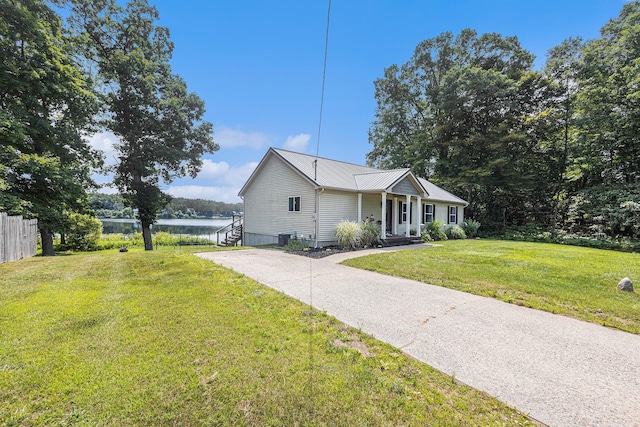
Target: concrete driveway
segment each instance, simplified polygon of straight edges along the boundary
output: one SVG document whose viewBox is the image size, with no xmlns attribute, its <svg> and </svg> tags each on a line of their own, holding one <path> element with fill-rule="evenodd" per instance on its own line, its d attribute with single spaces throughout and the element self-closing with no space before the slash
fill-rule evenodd
<svg viewBox="0 0 640 427">
<path fill-rule="evenodd" d="M 333 255 L 322 259 L 310 259 L 276 250 L 250 249 L 246 250 L 205 253 L 198 255 L 253 278 L 259 282 L 322 310 L 342 321 L 398 348 L 417 359 L 442 371 L 479 390 L 485 391 L 545 424 L 552 426 L 640 426 L 640 336 L 548 313 L 414 281 L 361 270 L 337 264 L 344 259 L 379 251 L 375 250 Z"/>
</svg>

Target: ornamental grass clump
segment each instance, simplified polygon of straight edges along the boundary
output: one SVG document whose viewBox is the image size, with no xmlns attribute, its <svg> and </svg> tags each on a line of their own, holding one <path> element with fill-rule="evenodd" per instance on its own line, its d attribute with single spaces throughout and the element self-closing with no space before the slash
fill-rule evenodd
<svg viewBox="0 0 640 427">
<path fill-rule="evenodd" d="M 362 244 L 362 228 L 357 222 L 345 220 L 343 220 L 337 225 L 335 233 L 338 245 L 343 249 L 354 249 L 360 247 Z"/>
<path fill-rule="evenodd" d="M 463 229 L 468 239 L 469 238 L 473 238 L 477 236 L 478 229 L 480 228 L 481 224 L 481 223 L 472 219 L 467 219 L 469 220 L 464 221 L 462 225 L 462 229 Z"/>
<path fill-rule="evenodd" d="M 461 227 L 457 225 L 453 225 L 446 228 L 445 232 L 447 236 L 447 238 L 452 240 L 465 239 L 467 238 L 465 231 Z"/>
<path fill-rule="evenodd" d="M 381 243 L 381 230 L 379 226 L 372 222 L 366 221 L 360 224 L 361 230 L 362 230 L 361 243 L 363 247 L 372 247 L 376 246 Z"/>
</svg>

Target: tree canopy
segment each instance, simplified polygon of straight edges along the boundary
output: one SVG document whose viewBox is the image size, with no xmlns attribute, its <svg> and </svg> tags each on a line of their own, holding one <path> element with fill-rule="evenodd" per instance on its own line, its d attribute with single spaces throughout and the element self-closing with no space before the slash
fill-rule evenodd
<svg viewBox="0 0 640 427">
<path fill-rule="evenodd" d="M 542 71 L 533 70 L 533 55 L 521 47 L 516 37 L 507 37 L 497 34 L 478 34 L 470 28 L 455 36 L 448 32 L 420 43 L 409 61 L 401 66 L 391 65 L 375 83 L 376 116 L 370 128 L 369 140 L 373 147 L 367 156 L 369 164 L 388 168 L 407 167 L 467 199 L 470 203 L 467 215 L 483 222 L 485 231 L 529 224 L 551 227 L 575 228 L 575 206 L 588 206 L 578 200 L 586 189 L 593 187 L 588 193 L 613 191 L 617 186 L 637 183 L 640 172 L 640 115 L 640 59 L 640 2 L 631 2 L 624 6 L 619 17 L 604 26 L 598 39 L 586 43 L 572 37 L 549 51 L 546 65 Z M 634 192 L 615 191 L 617 204 L 622 193 L 636 206 L 639 201 Z M 581 232 L 588 232 L 589 213 L 585 213 Z"/>
<path fill-rule="evenodd" d="M 44 255 L 53 255 L 53 233 L 64 230 L 68 211 L 81 210 L 86 206 L 86 189 L 94 186 L 90 174 L 92 166 L 97 166 L 100 160 L 83 139 L 96 111 L 96 101 L 91 85 L 69 53 L 70 47 L 62 32 L 62 24 L 59 17 L 41 0 L 16 0 L 0 2 L 0 141 L 0 210 L 29 217 L 37 217 L 42 241 Z"/>
</svg>

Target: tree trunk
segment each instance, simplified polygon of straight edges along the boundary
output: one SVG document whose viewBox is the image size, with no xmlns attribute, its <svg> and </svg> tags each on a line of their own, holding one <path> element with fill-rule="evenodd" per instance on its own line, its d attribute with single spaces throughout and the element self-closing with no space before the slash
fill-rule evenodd
<svg viewBox="0 0 640 427">
<path fill-rule="evenodd" d="M 42 256 L 55 256 L 53 245 L 53 234 L 48 230 L 44 229 L 40 229 L 40 232 L 42 244 Z"/>
<path fill-rule="evenodd" d="M 143 222 L 141 222 L 142 230 L 143 237 L 145 250 L 153 250 L 153 245 L 150 224 Z"/>
</svg>

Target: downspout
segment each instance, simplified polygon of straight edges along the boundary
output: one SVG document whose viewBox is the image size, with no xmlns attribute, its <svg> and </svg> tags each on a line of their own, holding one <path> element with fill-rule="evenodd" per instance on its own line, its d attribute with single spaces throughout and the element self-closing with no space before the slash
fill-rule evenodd
<svg viewBox="0 0 640 427">
<path fill-rule="evenodd" d="M 245 233 L 246 227 L 245 229 L 245 224 L 246 202 L 243 195 L 241 197 L 243 205 L 242 220 L 241 218 L 242 224 L 242 238 L 241 243 L 242 241 L 242 246 L 246 246 L 245 243 Z"/>
<path fill-rule="evenodd" d="M 316 187 L 315 207 L 314 214 L 314 236 L 315 240 L 314 247 L 316 250 L 319 246 L 318 242 L 319 228 L 319 200 L 320 194 L 324 192 L 324 188 L 320 188 Z"/>
</svg>

